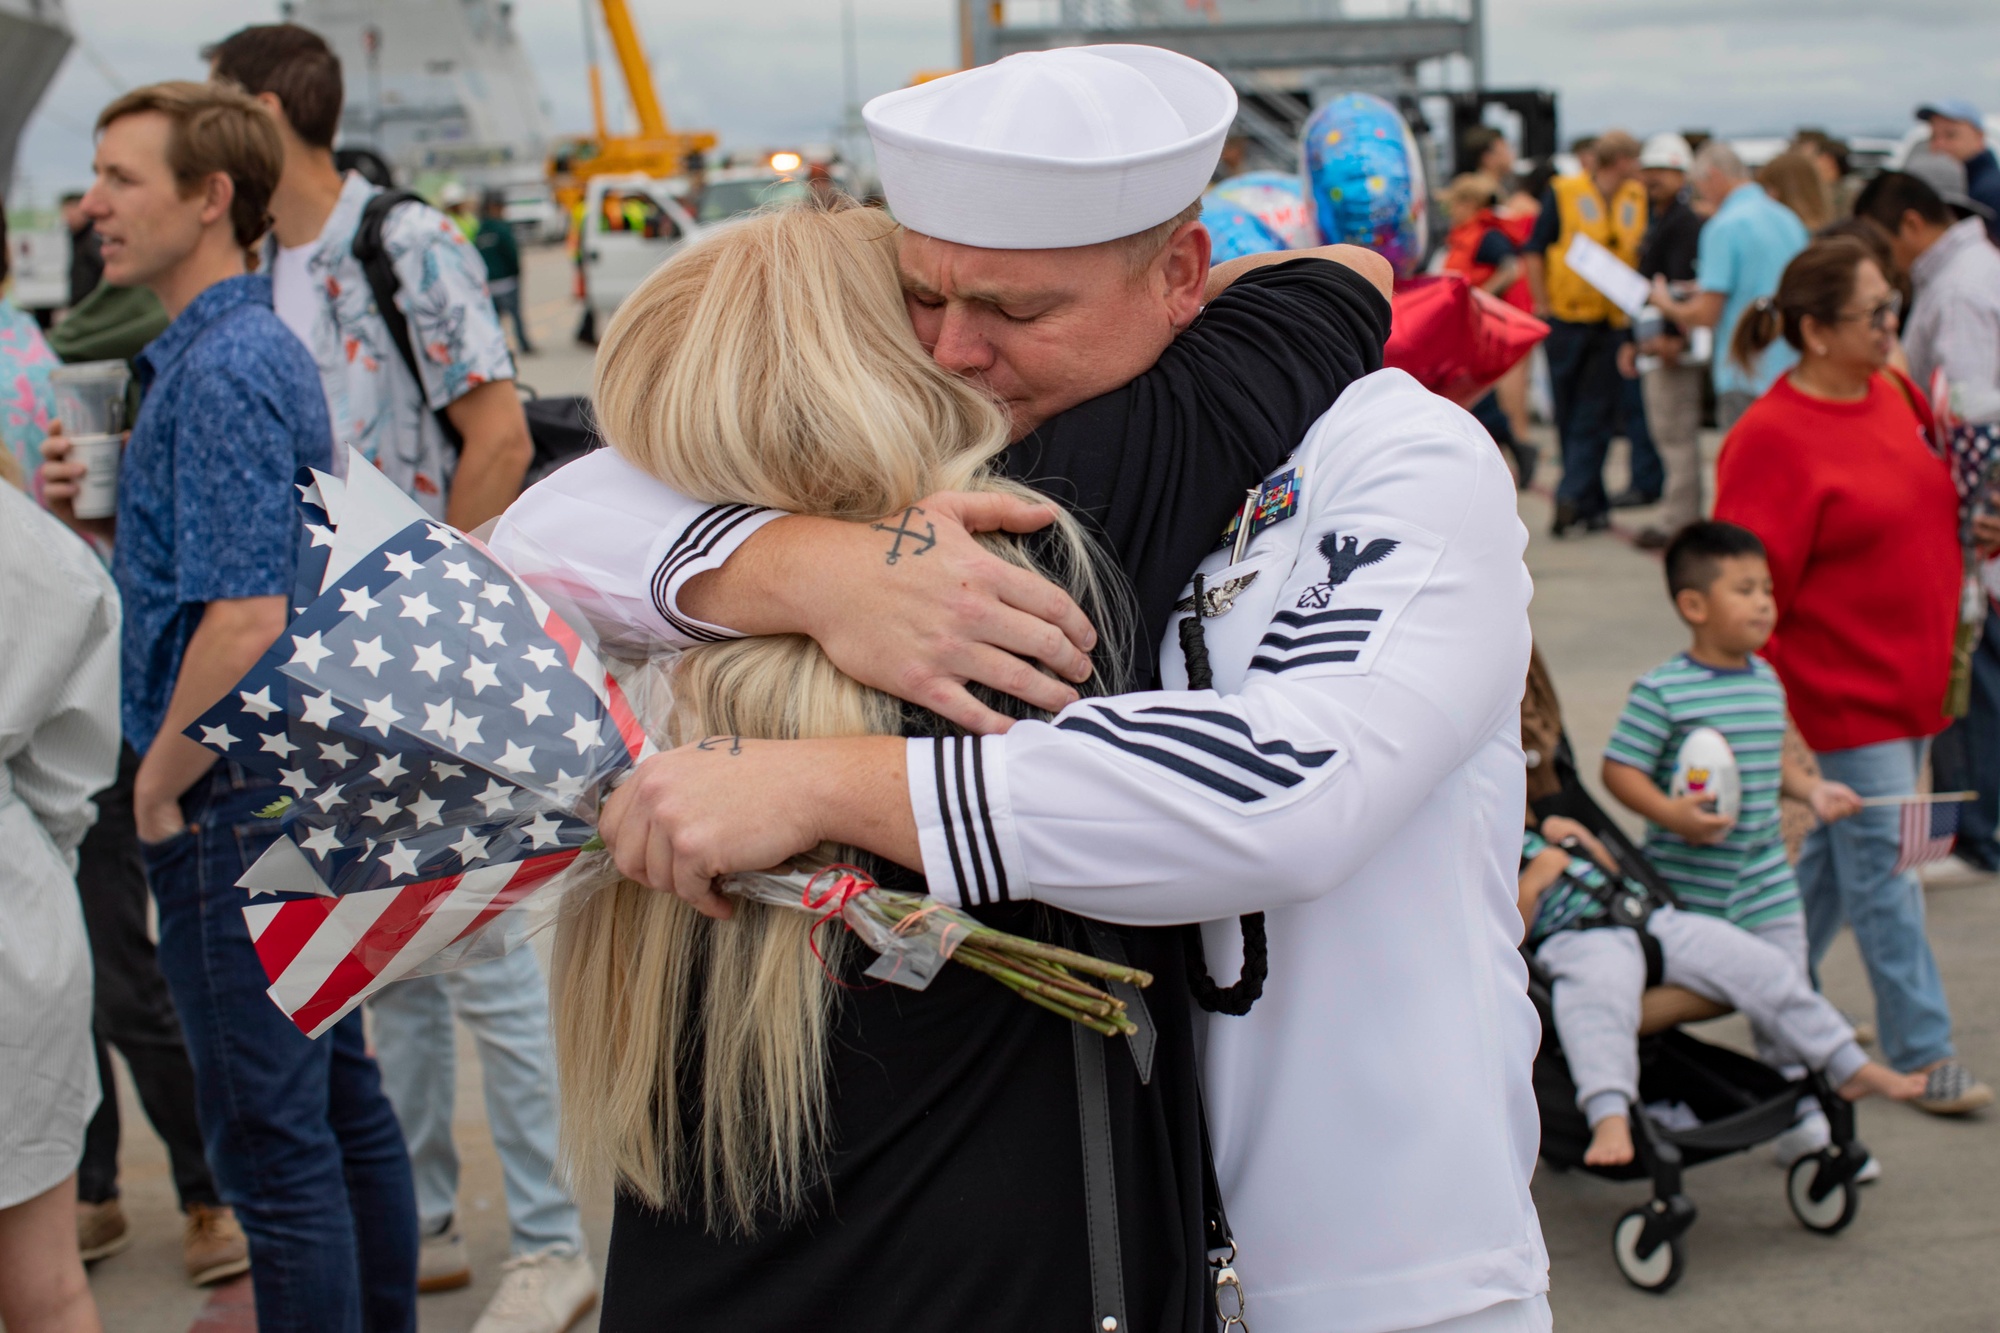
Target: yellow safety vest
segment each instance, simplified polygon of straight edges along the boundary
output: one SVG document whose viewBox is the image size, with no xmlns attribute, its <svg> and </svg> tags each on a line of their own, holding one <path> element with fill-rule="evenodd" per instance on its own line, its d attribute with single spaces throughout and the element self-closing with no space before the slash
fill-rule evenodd
<svg viewBox="0 0 2000 1333">
<path fill-rule="evenodd" d="M 1637 268 L 1640 244 L 1647 225 L 1647 204 L 1643 186 L 1635 179 L 1626 182 L 1615 195 L 1609 210 L 1593 180 L 1586 174 L 1558 177 L 1550 183 L 1558 213 L 1559 235 L 1544 254 L 1544 283 L 1551 315 L 1560 320 L 1582 323 L 1607 322 L 1620 329 L 1630 322 L 1607 298 L 1570 268 L 1566 261 L 1567 249 L 1573 237 L 1580 232 L 1599 242 L 1630 266 Z"/>
</svg>

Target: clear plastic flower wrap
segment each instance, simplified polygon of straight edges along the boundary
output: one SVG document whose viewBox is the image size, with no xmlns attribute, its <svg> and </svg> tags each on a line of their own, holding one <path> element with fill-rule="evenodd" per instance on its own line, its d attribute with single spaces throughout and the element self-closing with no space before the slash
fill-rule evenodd
<svg viewBox="0 0 2000 1333">
<path fill-rule="evenodd" d="M 478 541 L 431 520 L 356 454 L 345 479 L 309 470 L 298 478 L 305 541 L 290 626 L 240 684 L 186 730 L 224 759 L 276 781 L 287 793 L 264 812 L 281 834 L 238 883 L 250 894 L 244 914 L 277 1003 L 307 1035 L 318 1036 L 376 990 L 398 979 L 466 966 L 517 948 L 565 909 L 622 878 L 594 832 L 602 801 L 668 734 L 673 656 L 631 663 L 604 656 L 588 630 L 595 592 L 587 578 L 558 566 L 511 570 Z M 728 876 L 723 891 L 822 917 L 828 927 L 849 929 L 878 954 L 868 977 L 922 990 L 948 960 L 983 971 L 1027 999 L 1104 1033 L 1130 1030 L 1123 1000 L 1081 978 L 1144 987 L 1146 973 L 994 930 L 936 899 L 886 890 L 854 866 Z"/>
</svg>

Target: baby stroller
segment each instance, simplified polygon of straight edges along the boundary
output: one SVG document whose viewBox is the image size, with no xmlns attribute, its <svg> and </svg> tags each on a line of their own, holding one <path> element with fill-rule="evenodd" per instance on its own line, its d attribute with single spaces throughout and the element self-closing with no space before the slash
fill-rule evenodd
<svg viewBox="0 0 2000 1333">
<path fill-rule="evenodd" d="M 1814 1232 L 1831 1235 L 1845 1228 L 1855 1217 L 1860 1194 L 1854 1178 L 1869 1156 L 1855 1136 L 1854 1108 L 1817 1071 L 1792 1080 L 1761 1062 L 1679 1031 L 1676 1023 L 1717 1016 L 1726 1011 L 1685 991 L 1659 987 L 1662 959 L 1650 936 L 1645 936 L 1649 977 L 1640 1036 L 1640 1103 L 1631 1110 L 1635 1160 L 1615 1168 L 1582 1166 L 1590 1135 L 1553 1022 L 1551 978 L 1530 956 L 1530 995 L 1542 1018 L 1543 1038 L 1533 1072 L 1542 1130 L 1541 1157 L 1559 1171 L 1579 1167 L 1609 1179 L 1650 1179 L 1653 1199 L 1620 1215 L 1612 1232 L 1613 1256 L 1623 1277 L 1642 1290 L 1662 1294 L 1678 1281 L 1686 1263 L 1681 1239 L 1697 1218 L 1696 1206 L 1682 1191 L 1682 1170 L 1768 1142 L 1794 1125 L 1802 1095 L 1816 1097 L 1831 1127 L 1830 1145 L 1793 1162 L 1786 1177 L 1787 1200 L 1799 1222 Z M 1657 903 L 1674 903 L 1672 890 L 1580 784 L 1566 736 L 1554 757 L 1562 789 L 1536 804 L 1537 815 L 1563 814 L 1585 825 L 1604 843 L 1630 879 L 1645 887 Z M 1665 1125 L 1645 1108 L 1663 1103 L 1682 1103 L 1698 1123 Z"/>
</svg>

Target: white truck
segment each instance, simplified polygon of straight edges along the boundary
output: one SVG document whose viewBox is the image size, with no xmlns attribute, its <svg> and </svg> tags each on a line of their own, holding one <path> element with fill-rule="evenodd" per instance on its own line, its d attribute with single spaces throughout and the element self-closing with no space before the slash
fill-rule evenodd
<svg viewBox="0 0 2000 1333">
<path fill-rule="evenodd" d="M 701 229 L 677 196 L 687 188 L 685 179 L 636 176 L 600 176 L 589 181 L 578 244 L 583 275 L 584 299 L 600 332 L 623 300 L 671 253 Z"/>
<path fill-rule="evenodd" d="M 663 178 L 640 175 L 600 176 L 589 180 L 579 241 L 585 300 L 600 332 L 617 307 L 653 269 L 699 231 L 762 207 L 801 201 L 813 196 L 811 169 L 797 153 L 778 153 L 762 165 L 720 168 L 700 175 Z M 834 188 L 845 188 L 845 173 L 837 165 L 824 175 Z"/>
</svg>

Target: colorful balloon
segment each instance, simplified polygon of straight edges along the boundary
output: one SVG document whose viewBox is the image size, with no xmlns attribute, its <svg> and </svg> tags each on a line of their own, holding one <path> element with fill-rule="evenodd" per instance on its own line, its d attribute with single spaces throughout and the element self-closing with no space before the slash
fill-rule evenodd
<svg viewBox="0 0 2000 1333">
<path fill-rule="evenodd" d="M 1285 249 L 1284 243 L 1257 217 L 1243 208 L 1220 199 L 1211 191 L 1202 201 L 1201 221 L 1210 234 L 1212 247 L 1211 262 L 1217 264 L 1245 256 Z"/>
<path fill-rule="evenodd" d="M 1210 197 L 1244 210 L 1259 220 L 1287 249 L 1307 248 L 1320 244 L 1307 206 L 1302 181 L 1293 174 L 1274 171 L 1260 171 L 1243 174 L 1224 180 L 1211 188 Z"/>
<path fill-rule="evenodd" d="M 1301 158 L 1308 203 L 1321 244 L 1346 243 L 1372 248 L 1390 261 L 1400 276 L 1409 277 L 1422 261 L 1427 244 L 1427 192 L 1415 138 L 1394 106 L 1378 96 L 1351 92 L 1324 104 L 1311 115 L 1302 130 Z"/>
</svg>

